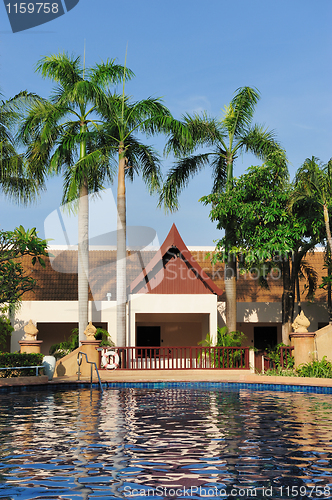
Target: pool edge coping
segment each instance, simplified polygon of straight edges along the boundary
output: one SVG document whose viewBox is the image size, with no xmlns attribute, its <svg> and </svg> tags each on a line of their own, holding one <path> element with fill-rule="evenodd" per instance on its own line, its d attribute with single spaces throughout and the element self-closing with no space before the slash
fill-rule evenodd
<svg viewBox="0 0 332 500">
<path fill-rule="evenodd" d="M 142 388 L 156 387 L 156 386 L 189 388 L 198 387 L 230 387 L 242 389 L 246 388 L 252 390 L 272 390 L 276 391 L 318 393 L 332 394 L 332 379 L 326 379 L 303 377 L 288 377 L 259 375 L 251 373 L 230 372 L 221 374 L 217 377 L 214 371 L 214 377 L 209 377 L 210 374 L 201 372 L 198 377 L 197 370 L 196 373 L 189 374 L 184 372 L 163 374 L 157 373 L 146 375 L 135 376 L 127 374 L 127 379 L 123 376 L 125 372 L 121 371 L 121 380 L 119 380 L 120 372 L 111 372 L 112 377 L 106 378 L 102 377 L 102 384 L 104 388 L 137 387 Z M 40 385 L 35 381 L 31 384 L 21 384 L 17 382 L 12 385 L 0 385 L 0 394 L 2 393 L 44 389 L 64 390 L 66 387 L 77 388 L 82 388 L 90 386 L 90 378 L 85 378 L 79 381 L 74 377 L 57 377 L 50 381 L 40 381 Z M 98 387 L 98 380 L 94 377 L 92 387 Z M 152 374 L 155 378 L 150 378 Z"/>
</svg>

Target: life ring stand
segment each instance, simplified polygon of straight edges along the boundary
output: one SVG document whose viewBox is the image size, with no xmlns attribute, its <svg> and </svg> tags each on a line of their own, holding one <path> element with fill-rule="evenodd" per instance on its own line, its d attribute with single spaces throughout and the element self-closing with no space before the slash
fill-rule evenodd
<svg viewBox="0 0 332 500">
<path fill-rule="evenodd" d="M 115 369 L 119 367 L 119 360 L 120 362 L 119 356 L 116 351 L 112 350 L 106 350 L 106 349 L 102 351 L 102 356 L 101 361 L 103 368 L 108 369 Z"/>
</svg>

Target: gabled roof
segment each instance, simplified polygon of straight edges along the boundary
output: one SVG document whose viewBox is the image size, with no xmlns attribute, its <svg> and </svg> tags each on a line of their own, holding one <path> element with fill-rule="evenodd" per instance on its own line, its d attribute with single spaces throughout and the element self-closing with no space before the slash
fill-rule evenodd
<svg viewBox="0 0 332 500">
<path fill-rule="evenodd" d="M 179 293 L 176 282 L 180 283 L 184 288 L 186 284 L 184 278 L 188 278 L 194 288 L 205 291 L 196 291 L 188 293 L 218 293 L 218 300 L 225 301 L 225 295 L 222 291 L 224 287 L 224 264 L 220 262 L 213 263 L 211 259 L 211 252 L 197 249 L 189 251 L 184 244 L 174 225 L 157 255 L 155 250 L 127 251 L 127 279 L 128 291 L 133 289 L 131 283 L 142 287 L 142 274 L 146 285 L 148 280 L 151 293 L 163 293 L 161 286 L 167 287 L 166 293 Z M 78 300 L 77 291 L 77 251 L 73 250 L 62 251 L 58 250 L 50 250 L 56 258 L 52 265 L 50 259 L 45 257 L 46 269 L 42 268 L 39 263 L 32 267 L 30 256 L 24 256 L 22 260 L 24 271 L 31 275 L 37 282 L 36 290 L 25 293 L 22 298 L 23 301 L 74 301 Z M 100 301 L 107 301 L 107 293 L 112 292 L 111 301 L 116 300 L 116 250 L 94 250 L 89 252 L 89 279 L 90 287 L 89 300 Z M 281 302 L 283 289 L 281 276 L 268 276 L 269 288 L 263 288 L 259 283 L 258 276 L 253 273 L 240 274 L 237 278 L 237 302 L 246 302 L 259 303 Z M 316 270 L 319 284 L 323 277 L 327 275 L 327 271 L 324 265 L 324 252 L 316 250 L 307 254 L 306 261 Z M 327 303 L 327 291 L 317 288 L 314 299 L 314 303 Z M 300 280 L 300 291 L 302 300 L 306 302 L 306 280 Z M 153 262 L 159 262 L 161 274 L 156 273 L 157 268 L 153 269 Z M 164 255 L 168 248 L 170 253 L 163 260 L 160 255 Z M 185 260 L 175 258 L 177 253 L 181 253 Z M 202 274 L 197 272 L 194 263 L 202 270 Z M 213 281 L 211 288 L 205 286 Z M 165 275 L 169 278 L 162 282 Z M 190 267 L 186 265 L 186 260 L 190 263 Z M 196 278 L 201 275 L 202 280 Z M 167 264 L 165 269 L 162 264 Z M 212 287 L 219 291 L 213 291 Z M 178 280 L 173 279 L 178 276 Z"/>
<path fill-rule="evenodd" d="M 178 294 L 205 294 L 212 293 L 220 296 L 223 292 L 210 278 L 196 261 L 184 243 L 174 223 L 170 231 L 160 249 L 137 277 L 130 285 L 130 293 Z"/>
</svg>

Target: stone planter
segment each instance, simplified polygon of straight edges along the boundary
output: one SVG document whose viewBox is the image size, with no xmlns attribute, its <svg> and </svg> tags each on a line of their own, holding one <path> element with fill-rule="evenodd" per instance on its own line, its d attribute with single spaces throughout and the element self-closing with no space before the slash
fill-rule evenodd
<svg viewBox="0 0 332 500">
<path fill-rule="evenodd" d="M 52 380 L 54 374 L 56 362 L 56 358 L 53 356 L 44 356 L 42 364 L 43 364 L 44 368 L 44 374 L 48 376 L 48 380 Z"/>
</svg>

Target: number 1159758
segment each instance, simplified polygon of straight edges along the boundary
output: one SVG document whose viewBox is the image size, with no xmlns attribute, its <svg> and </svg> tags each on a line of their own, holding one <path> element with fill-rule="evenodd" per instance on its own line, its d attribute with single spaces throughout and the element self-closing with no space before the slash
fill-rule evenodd
<svg viewBox="0 0 332 500">
<path fill-rule="evenodd" d="M 48 3 L 11 3 L 5 4 L 9 14 L 24 14 L 26 13 L 31 14 L 35 13 L 36 14 L 42 13 L 46 14 L 51 13 L 56 14 L 59 10 L 59 6 L 58 2 Z"/>
</svg>

